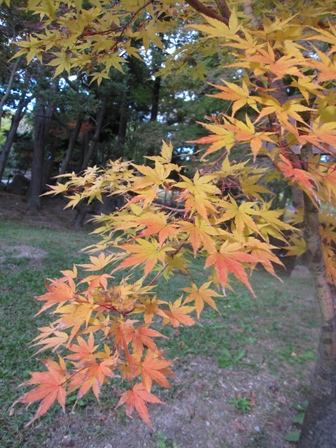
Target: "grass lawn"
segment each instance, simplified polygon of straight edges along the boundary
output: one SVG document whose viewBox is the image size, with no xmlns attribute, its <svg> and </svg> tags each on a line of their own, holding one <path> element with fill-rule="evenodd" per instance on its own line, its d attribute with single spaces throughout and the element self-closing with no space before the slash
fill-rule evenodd
<svg viewBox="0 0 336 448">
<path fill-rule="evenodd" d="M 312 284 L 309 279 L 293 279 L 282 277 L 283 283 L 262 271 L 254 274 L 251 282 L 256 294 L 255 299 L 244 286 L 234 283 L 234 292 L 227 291 L 227 296 L 216 300 L 220 314 L 207 306 L 200 322 L 193 327 L 173 329 L 166 327 L 162 330 L 170 339 L 162 344 L 168 349 L 168 357 L 175 360 L 176 367 L 180 372 L 195 359 L 206 359 L 220 371 L 247 374 L 253 377 L 263 374 L 273 376 L 282 384 L 287 382 L 289 389 L 284 407 L 293 407 L 283 411 L 296 414 L 306 396 L 308 384 L 308 372 L 315 358 L 317 328 L 318 324 L 314 305 Z M 55 407 L 33 427 L 24 428 L 36 411 L 36 407 L 26 410 L 20 405 L 16 407 L 13 415 L 9 417 L 9 410 L 12 403 L 22 395 L 23 391 L 18 385 L 29 379 L 31 371 L 41 366 L 33 359 L 34 350 L 28 347 L 29 342 L 37 335 L 36 327 L 49 324 L 47 314 L 34 317 L 39 308 L 33 297 L 44 292 L 44 278 L 58 277 L 60 270 L 72 268 L 73 263 L 87 263 L 87 256 L 79 251 L 98 239 L 88 233 L 25 226 L 18 223 L 0 221 L 0 281 L 1 351 L 0 384 L 1 403 L 0 410 L 0 446 L 11 448 L 18 447 L 42 447 L 49 438 L 59 414 L 59 407 Z M 187 286 L 187 278 L 182 276 L 170 281 L 160 280 L 157 294 L 164 299 L 177 299 L 180 294 L 177 288 Z M 249 410 L 250 398 L 238 393 L 225 403 L 232 414 L 238 415 Z M 156 431 L 153 443 L 146 446 L 166 448 L 179 445 L 167 441 L 162 431 Z M 89 394 L 80 404 L 76 412 L 84 414 L 86 409 L 94 404 L 94 398 Z M 113 396 L 102 397 L 101 412 L 116 405 L 117 399 Z M 269 435 L 265 434 L 265 441 L 260 433 L 254 445 L 244 445 L 257 447 L 270 446 Z M 169 390 L 164 400 L 173 400 L 179 395 L 182 385 Z M 198 280 L 207 278 L 199 260 L 194 263 Z M 292 387 L 300 394 L 301 404 L 290 398 Z M 102 431 L 97 429 L 96 439 L 102 440 Z M 118 410 L 119 419 L 123 419 L 123 410 Z M 230 448 L 237 445 L 227 445 L 223 442 L 221 446 Z M 290 382 L 292 378 L 296 379 L 295 385 Z M 115 448 L 120 445 L 111 443 Z"/>
</svg>

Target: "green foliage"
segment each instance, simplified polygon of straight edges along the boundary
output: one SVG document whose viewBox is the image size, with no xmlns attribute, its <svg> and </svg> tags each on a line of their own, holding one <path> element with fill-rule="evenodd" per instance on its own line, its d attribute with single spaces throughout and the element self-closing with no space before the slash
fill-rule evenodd
<svg viewBox="0 0 336 448">
<path fill-rule="evenodd" d="M 251 408 L 251 398 L 248 397 L 244 395 L 238 394 L 233 398 L 233 399 L 228 402 L 233 405 L 237 410 L 243 413 L 244 413 L 248 412 Z"/>
</svg>

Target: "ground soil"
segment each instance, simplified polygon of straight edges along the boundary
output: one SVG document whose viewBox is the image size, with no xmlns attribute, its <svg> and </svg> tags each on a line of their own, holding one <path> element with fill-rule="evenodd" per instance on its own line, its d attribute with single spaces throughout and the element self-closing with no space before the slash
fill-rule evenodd
<svg viewBox="0 0 336 448">
<path fill-rule="evenodd" d="M 88 406 L 83 410 L 57 414 L 40 445 L 46 448 L 135 448 L 142 447 L 165 448 L 262 448 L 286 448 L 294 445 L 284 441 L 284 435 L 296 429 L 291 420 L 298 412 L 292 407 L 295 402 L 302 403 L 304 399 L 302 390 L 307 387 L 308 380 L 304 373 L 299 380 L 295 379 L 288 369 L 288 375 L 273 376 L 262 363 L 257 374 L 239 369 L 227 370 L 218 367 L 217 363 L 205 357 L 194 357 L 190 355 L 189 359 L 177 360 L 174 369 L 177 379 L 173 380 L 171 389 L 158 391 L 157 395 L 167 404 L 161 405 L 153 405 L 150 409 L 152 427 L 146 426 L 136 415 L 131 419 L 126 416 L 123 409 L 108 408 L 94 404 Z M 57 229 L 71 229 L 76 212 L 69 210 L 61 212 L 65 204 L 61 199 L 43 198 L 42 203 L 42 211 L 37 215 L 26 214 L 26 198 L 0 192 L 0 218 L 9 222 L 19 221 L 32 226 L 46 226 Z M 244 413 L 232 404 L 232 399 L 247 396 L 252 407 Z M 38 257 L 45 254 L 35 252 L 28 246 L 22 245 L 13 249 L 16 255 Z M 111 392 L 118 396 L 122 393 L 117 388 Z M 28 439 L 24 446 L 31 448 Z"/>
</svg>

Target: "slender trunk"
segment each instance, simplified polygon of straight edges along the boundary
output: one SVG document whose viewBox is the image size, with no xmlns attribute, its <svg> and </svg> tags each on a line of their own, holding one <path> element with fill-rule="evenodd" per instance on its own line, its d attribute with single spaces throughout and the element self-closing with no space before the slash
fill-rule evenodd
<svg viewBox="0 0 336 448">
<path fill-rule="evenodd" d="M 94 134 L 90 142 L 89 146 L 88 151 L 85 152 L 83 161 L 80 169 L 81 171 L 86 169 L 87 168 L 96 148 L 99 140 L 101 130 L 103 121 L 105 114 L 107 102 L 107 98 L 106 95 L 102 101 L 101 106 L 97 114 L 96 119 L 96 124 Z"/>
<path fill-rule="evenodd" d="M 28 200 L 27 209 L 29 212 L 36 213 L 41 209 L 41 205 L 40 196 L 42 192 L 43 184 L 43 166 L 45 149 L 50 125 L 53 113 L 53 108 L 51 103 L 46 106 L 41 98 L 37 98 L 35 109 L 34 136 L 34 145 L 33 158 L 31 172 L 31 181 L 28 193 Z"/>
<path fill-rule="evenodd" d="M 0 101 L 0 128 L 1 130 L 1 125 L 2 111 L 5 104 L 10 94 L 10 92 L 12 88 L 19 63 L 21 59 L 20 55 L 15 61 L 13 65 L 5 94 L 3 96 Z"/>
<path fill-rule="evenodd" d="M 71 133 L 66 154 L 62 162 L 59 172 L 60 175 L 65 173 L 69 164 L 71 160 L 75 144 L 78 138 L 81 128 L 83 121 L 83 117 L 79 117 L 77 120 L 75 128 Z"/>
<path fill-rule="evenodd" d="M 28 104 L 29 100 L 23 96 L 20 101 L 14 115 L 12 119 L 11 126 L 5 142 L 4 146 L 0 155 L 0 182 L 2 179 L 3 175 L 7 162 L 9 154 L 17 132 L 18 127 L 22 118 L 23 118 L 25 112 L 25 108 Z"/>
<path fill-rule="evenodd" d="M 160 89 L 161 87 L 161 77 L 155 77 L 153 88 L 152 104 L 150 121 L 157 121 L 157 119 L 159 108 Z"/>
<path fill-rule="evenodd" d="M 123 95 L 120 110 L 120 114 L 118 132 L 118 141 L 121 146 L 123 146 L 125 142 L 126 136 L 127 127 L 128 119 L 129 95 L 129 87 L 125 86 L 123 93 Z"/>
<path fill-rule="evenodd" d="M 305 237 L 310 270 L 314 283 L 316 297 L 320 318 L 320 334 L 317 363 L 311 375 L 310 392 L 308 402 L 308 406 L 302 428 L 300 440 L 298 446 L 300 448 L 330 448 L 336 446 L 336 427 L 335 423 L 336 413 L 336 315 L 335 311 L 336 299 L 327 280 L 325 263 L 323 255 L 323 250 L 319 227 L 318 209 L 310 198 L 305 193 L 304 204 Z M 312 148 L 308 146 L 303 149 L 303 160 L 308 161 L 312 154 Z"/>
</svg>

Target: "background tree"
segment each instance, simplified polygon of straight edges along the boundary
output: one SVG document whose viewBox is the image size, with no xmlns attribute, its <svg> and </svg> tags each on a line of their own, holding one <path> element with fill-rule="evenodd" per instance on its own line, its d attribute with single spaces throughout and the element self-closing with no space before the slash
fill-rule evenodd
<svg viewBox="0 0 336 448">
<path fill-rule="evenodd" d="M 21 57 L 12 59 L 18 50 L 16 43 L 34 29 L 36 20 L 31 13 L 23 9 L 24 2 L 19 0 L 13 2 L 11 7 L 3 5 L 0 11 L 0 28 L 1 32 L 0 43 L 0 70 L 1 74 L 0 87 L 0 130 L 1 128 L 1 119 L 7 112 L 11 119 L 11 123 L 9 131 L 6 135 L 6 139 L 3 144 L 0 156 L 0 181 L 2 179 L 9 155 L 20 123 L 27 109 L 28 104 L 33 100 L 31 77 L 36 68 L 36 64 L 31 64 L 28 68 Z"/>
</svg>

